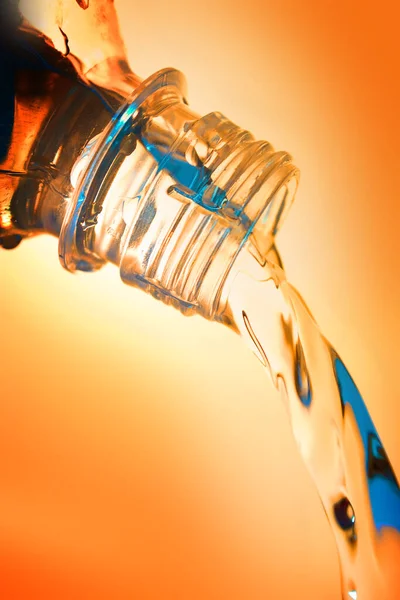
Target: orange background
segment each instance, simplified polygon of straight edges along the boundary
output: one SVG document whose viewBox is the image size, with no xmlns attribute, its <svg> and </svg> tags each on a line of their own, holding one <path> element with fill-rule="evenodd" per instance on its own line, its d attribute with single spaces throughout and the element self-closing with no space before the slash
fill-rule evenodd
<svg viewBox="0 0 400 600">
<path fill-rule="evenodd" d="M 96 274 L 71 276 L 58 265 L 57 240 L 45 237 L 25 242 L 16 251 L 0 253 L 2 341 L 0 351 L 2 379 L 0 433 L 0 596 L 6 600 L 124 599 L 190 600 L 339 599 L 339 581 L 335 548 L 318 497 L 297 454 L 286 417 L 260 365 L 232 332 L 196 317 L 188 319 L 141 293 L 120 284 L 117 270 L 111 266 Z M 324 332 L 342 356 L 364 396 L 398 475 L 400 471 L 398 345 L 399 336 L 400 266 L 398 170 L 399 116 L 399 10 L 396 2 L 288 0 L 284 2 L 209 0 L 201 2 L 174 0 L 120 1 L 116 2 L 133 69 L 145 77 L 163 66 L 175 66 L 187 74 L 191 104 L 200 114 L 217 109 L 257 135 L 292 153 L 303 174 L 298 197 L 278 240 L 290 280 L 301 290 Z"/>
</svg>

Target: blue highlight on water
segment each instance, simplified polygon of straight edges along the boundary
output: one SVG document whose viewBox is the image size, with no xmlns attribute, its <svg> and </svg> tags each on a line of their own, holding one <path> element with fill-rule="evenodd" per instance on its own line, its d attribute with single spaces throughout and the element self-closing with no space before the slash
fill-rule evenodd
<svg viewBox="0 0 400 600">
<path fill-rule="evenodd" d="M 359 392 L 348 371 L 339 357 L 334 355 L 333 364 L 343 406 L 349 405 L 355 417 L 364 449 L 365 470 L 367 477 L 371 509 L 375 527 L 379 533 L 384 527 L 391 527 L 400 532 L 400 489 L 375 427 Z"/>
</svg>

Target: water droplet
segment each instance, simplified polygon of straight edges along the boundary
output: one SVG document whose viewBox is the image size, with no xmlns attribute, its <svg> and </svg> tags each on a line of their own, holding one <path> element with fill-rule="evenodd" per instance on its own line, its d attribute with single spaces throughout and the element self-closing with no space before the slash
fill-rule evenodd
<svg viewBox="0 0 400 600">
<path fill-rule="evenodd" d="M 308 372 L 306 364 L 303 350 L 300 342 L 297 342 L 295 350 L 296 353 L 295 358 L 295 383 L 297 392 L 299 397 L 301 401 L 304 406 L 309 407 L 311 403 L 312 399 L 311 386 Z"/>
<path fill-rule="evenodd" d="M 334 504 L 334 511 L 335 517 L 337 522 L 344 531 L 354 528 L 355 522 L 355 513 L 353 507 L 347 497 L 344 497 Z"/>
</svg>

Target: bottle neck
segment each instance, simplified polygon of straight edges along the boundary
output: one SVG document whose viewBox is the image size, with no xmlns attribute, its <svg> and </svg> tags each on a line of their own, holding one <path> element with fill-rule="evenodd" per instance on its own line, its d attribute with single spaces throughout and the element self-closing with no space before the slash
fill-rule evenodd
<svg viewBox="0 0 400 600">
<path fill-rule="evenodd" d="M 110 57 L 82 77 L 72 62 L 57 52 L 39 32 L 21 29 L 14 44 L 7 92 L 15 108 L 0 171 L 2 181 L 0 209 L 0 236 L 4 246 L 12 247 L 15 240 L 43 232 L 60 236 L 59 252 L 61 263 L 69 270 L 95 270 L 108 261 L 118 264 L 123 281 L 142 288 L 187 314 L 196 312 L 210 319 L 220 317 L 224 282 L 239 252 L 249 238 L 261 259 L 266 256 L 273 244 L 275 234 L 293 200 L 299 175 L 286 152 L 275 152 L 270 143 L 256 141 L 251 134 L 217 112 L 201 117 L 186 104 L 186 82 L 182 74 L 172 69 L 163 70 L 141 83 L 124 62 Z"/>
<path fill-rule="evenodd" d="M 82 154 L 72 171 L 75 188 L 61 232 L 59 252 L 62 264 L 69 270 L 95 270 L 109 260 L 119 265 L 122 281 L 139 287 L 188 314 L 196 312 L 212 320 L 221 314 L 221 297 L 225 280 L 238 254 L 250 236 L 260 256 L 266 256 L 273 243 L 276 232 L 292 202 L 297 185 L 298 172 L 287 153 L 275 151 L 269 143 L 256 141 L 250 133 L 240 128 L 220 113 L 210 113 L 202 118 L 188 107 L 185 97 L 185 80 L 180 72 L 170 69 L 155 74 L 139 86 L 101 134 Z"/>
</svg>

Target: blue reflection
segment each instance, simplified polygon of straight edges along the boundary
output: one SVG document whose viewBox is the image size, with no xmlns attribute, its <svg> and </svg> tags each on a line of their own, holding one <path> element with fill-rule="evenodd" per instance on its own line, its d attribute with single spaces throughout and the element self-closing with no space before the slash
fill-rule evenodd
<svg viewBox="0 0 400 600">
<path fill-rule="evenodd" d="M 219 210 L 226 201 L 225 191 L 214 184 L 211 178 L 211 170 L 201 164 L 197 165 L 191 165 L 182 157 L 172 155 L 169 149 L 166 149 L 159 145 L 150 144 L 146 139 L 141 139 L 147 151 L 157 160 L 159 170 L 165 169 L 174 179 L 177 183 L 179 188 L 186 190 L 186 195 L 190 196 L 191 200 L 210 210 Z"/>
<path fill-rule="evenodd" d="M 365 458 L 365 468 L 367 476 L 371 508 L 376 529 L 380 531 L 383 527 L 391 527 L 400 532 L 400 488 L 381 441 L 359 392 L 349 373 L 340 358 L 334 352 L 333 357 L 333 364 L 343 406 L 350 405 L 356 420 L 364 448 Z"/>
</svg>

